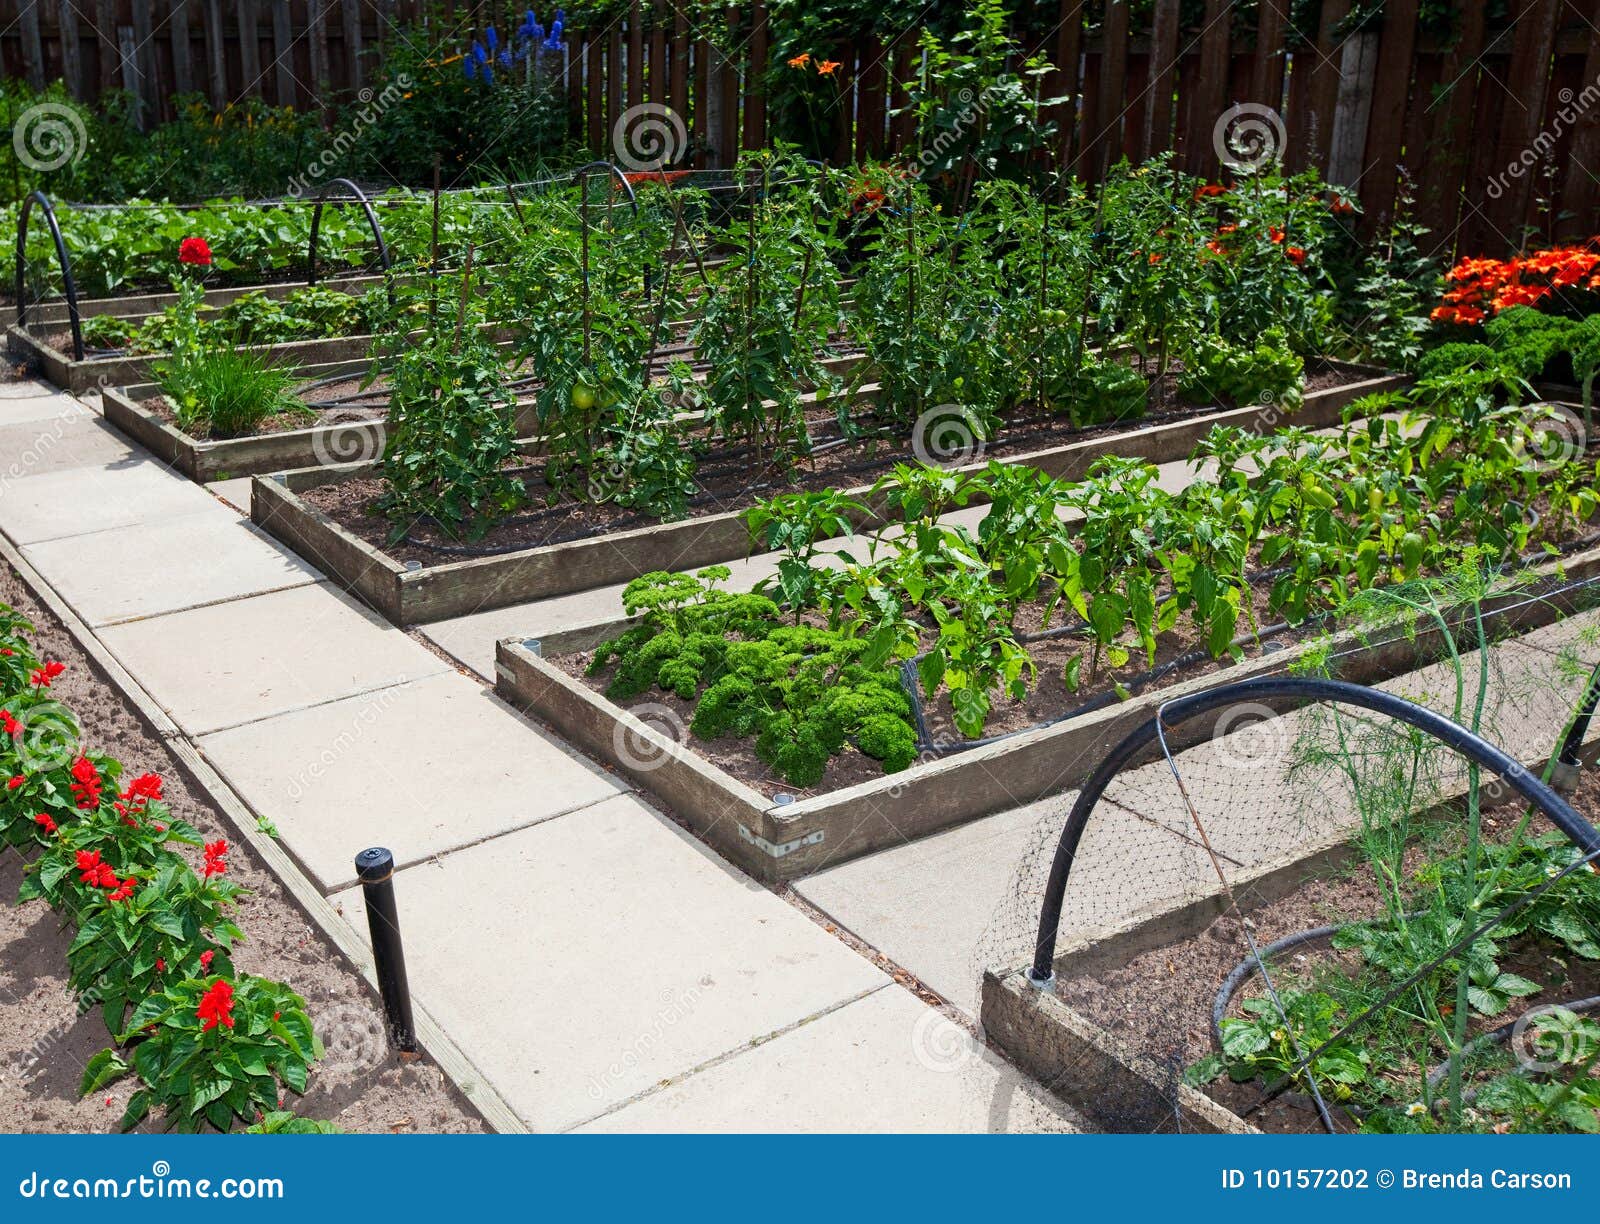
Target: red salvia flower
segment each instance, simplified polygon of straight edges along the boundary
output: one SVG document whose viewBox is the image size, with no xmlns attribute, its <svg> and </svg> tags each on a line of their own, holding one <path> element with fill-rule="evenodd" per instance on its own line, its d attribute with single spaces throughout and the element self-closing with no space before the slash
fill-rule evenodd
<svg viewBox="0 0 1600 1224">
<path fill-rule="evenodd" d="M 155 963 L 155 968 L 157 972 L 165 972 L 166 966 L 164 959 L 157 957 Z"/>
<path fill-rule="evenodd" d="M 228 847 L 226 841 L 220 839 L 213 843 L 209 843 L 204 846 L 205 861 L 204 868 L 204 878 L 227 873 L 227 866 L 224 857 L 228 852 Z"/>
<path fill-rule="evenodd" d="M 210 266 L 213 262 L 212 253 L 206 240 L 201 237 L 186 237 L 179 245 L 179 259 L 182 263 L 200 266 Z"/>
<path fill-rule="evenodd" d="M 39 825 L 45 834 L 52 834 L 56 832 L 58 827 L 55 821 L 46 813 L 37 813 L 34 817 L 35 823 Z"/>
<path fill-rule="evenodd" d="M 109 863 L 102 863 L 99 867 L 97 883 L 100 888 L 113 889 L 118 886 L 118 878 L 115 871 Z"/>
<path fill-rule="evenodd" d="M 203 971 L 208 971 L 215 954 L 214 949 L 206 949 L 199 955 L 199 962 Z"/>
<path fill-rule="evenodd" d="M 51 660 L 42 667 L 33 671 L 31 675 L 31 683 L 40 688 L 49 688 L 54 680 L 66 671 L 66 665 L 58 661 Z"/>
<path fill-rule="evenodd" d="M 87 757 L 80 756 L 72 766 L 71 773 L 74 780 L 69 786 L 79 810 L 91 810 L 99 806 L 101 799 L 102 783 L 97 768 Z"/>
<path fill-rule="evenodd" d="M 17 775 L 10 778 L 7 783 L 7 789 L 14 790 L 22 786 L 26 781 L 26 775 Z"/>
<path fill-rule="evenodd" d="M 95 884 L 98 882 L 101 865 L 101 859 L 99 851 L 77 851 L 76 856 L 76 867 L 80 872 L 79 883 Z"/>
<path fill-rule="evenodd" d="M 15 736 L 23 729 L 21 724 L 14 719 L 8 710 L 0 709 L 0 728 L 8 735 Z"/>
<path fill-rule="evenodd" d="M 203 1021 L 202 1031 L 209 1031 L 220 1024 L 230 1029 L 235 1025 L 232 1015 L 233 1001 L 233 989 L 225 980 L 219 979 L 210 988 L 202 998 L 196 1012 L 197 1017 Z"/>
<path fill-rule="evenodd" d="M 121 885 L 108 894 L 108 900 L 114 902 L 124 901 L 131 897 L 137 887 L 138 881 L 133 877 L 128 877 L 122 881 Z M 116 880 L 113 872 L 113 882 Z"/>
</svg>

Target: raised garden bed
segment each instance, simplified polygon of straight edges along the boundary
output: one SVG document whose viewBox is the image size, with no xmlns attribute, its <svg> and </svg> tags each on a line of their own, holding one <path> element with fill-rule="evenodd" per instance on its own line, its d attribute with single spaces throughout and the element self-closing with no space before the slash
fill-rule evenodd
<svg viewBox="0 0 1600 1224">
<path fill-rule="evenodd" d="M 1177 1075 L 1211 1053 L 1212 1002 L 1235 966 L 1251 954 L 1239 924 L 1243 916 L 1258 947 L 1316 926 L 1384 917 L 1385 909 L 1369 873 L 1356 868 L 1362 857 L 1345 832 L 1315 839 L 1274 860 L 1232 871 L 1230 882 L 1242 915 L 1218 888 L 1145 908 L 1111 927 L 1075 933 L 1054 958 L 1055 979 L 1048 990 L 1037 986 L 1026 969 L 987 968 L 983 976 L 981 1022 L 986 1034 L 1026 1071 L 1106 1129 L 1127 1132 L 1326 1132 L 1311 1101 L 1293 1093 L 1265 1094 L 1259 1081 L 1214 1081 L 1198 1089 Z M 1505 964 L 1543 978 L 1534 961 L 1559 979 L 1542 983 L 1558 998 L 1594 995 L 1597 962 L 1545 957 L 1532 934 L 1506 940 Z M 1459 853 L 1464 790 L 1455 790 L 1412 824 L 1437 823 L 1432 845 L 1414 835 L 1401 856 L 1409 872 L 1435 861 L 1439 844 L 1447 856 Z M 1356 951 L 1332 952 L 1322 939 L 1268 959 L 1277 990 L 1288 991 L 1341 958 L 1347 966 L 1360 964 Z M 1504 844 L 1512 837 L 1525 803 L 1517 793 L 1491 777 L 1481 791 L 1484 842 Z M 1571 802 L 1581 815 L 1600 813 L 1600 779 L 1593 770 L 1600 746 L 1591 740 L 1581 754 L 1590 763 Z M 1473 1032 L 1484 1034 L 1550 1002 L 1544 993 L 1510 1000 L 1492 1019 L 1481 1017 Z M 1237 1017 L 1240 998 L 1264 989 L 1257 975 L 1240 983 L 1227 1014 Z M 1354 1129 L 1357 1120 L 1335 1104 L 1329 1111 L 1337 1129 Z M 1529 837 L 1552 831 L 1550 824 L 1538 818 L 1528 828 Z M 1524 762 L 1532 774 L 1542 772 L 1542 762 Z"/>
<path fill-rule="evenodd" d="M 670 724 L 684 720 L 654 697 L 653 721 L 607 698 L 582 676 L 579 655 L 621 634 L 626 620 L 584 627 L 538 640 L 506 639 L 497 644 L 497 692 L 662 799 L 727 856 L 763 880 L 792 879 L 854 857 L 1079 786 L 1109 749 L 1165 702 L 1223 683 L 1286 672 L 1311 654 L 1326 652 L 1334 677 L 1371 685 L 1414 670 L 1436 656 L 1439 631 L 1421 624 L 1415 633 L 1392 631 L 1376 637 L 1356 628 L 1325 635 L 1310 633 L 1272 652 L 1255 651 L 1238 662 L 1198 666 L 1126 699 L 945 756 L 921 757 L 908 768 L 797 799 L 790 788 L 759 789 L 669 733 Z M 1533 603 L 1523 590 L 1488 602 L 1484 607 L 1499 632 L 1523 632 L 1600 601 L 1600 584 L 1580 585 L 1600 574 L 1600 546 L 1533 569 L 1550 597 Z"/>
<path fill-rule="evenodd" d="M 161 388 L 151 382 L 102 387 L 105 420 L 197 482 L 290 471 L 321 465 L 375 460 L 382 455 L 386 434 L 386 397 L 381 376 L 366 395 L 367 405 L 323 411 L 315 397 L 307 397 L 308 405 L 323 418 L 315 423 L 266 428 L 252 434 L 227 438 L 198 438 L 182 430 L 158 402 Z M 302 366 L 299 371 L 309 382 L 345 378 L 352 390 L 367 377 L 371 362 L 353 359 Z M 531 397 L 518 399 L 517 433 L 529 439 L 538 434 L 538 417 Z M 858 364 L 858 356 L 831 359 L 829 365 L 844 374 Z"/>
<path fill-rule="evenodd" d="M 580 538 L 522 547 L 492 555 L 433 563 L 377 546 L 385 528 L 357 513 L 339 518 L 317 504 L 342 485 L 376 477 L 376 464 L 362 463 L 291 471 L 268 479 L 256 477 L 252 512 L 256 522 L 352 589 L 396 624 L 409 625 L 624 582 L 649 571 L 689 569 L 743 557 L 749 550 L 749 532 L 742 515 L 757 493 L 745 489 L 734 507 L 671 523 L 625 524 Z M 1063 420 L 1057 442 L 1008 450 L 991 446 L 991 457 L 1007 464 L 1026 464 L 1058 477 L 1077 478 L 1101 455 L 1118 455 L 1158 463 L 1184 458 L 1215 425 L 1230 425 L 1257 432 L 1272 432 L 1286 421 L 1311 430 L 1339 423 L 1347 405 L 1368 394 L 1403 387 L 1407 379 L 1365 367 L 1328 363 L 1341 381 L 1306 395 L 1304 405 L 1290 417 L 1274 404 L 1189 410 L 1170 419 L 1152 418 L 1133 428 L 1110 426 L 1076 432 Z M 857 525 L 865 528 L 881 520 L 881 498 L 875 507 L 866 482 L 848 492 L 868 504 L 869 512 Z M 851 473 L 859 480 L 911 457 L 902 450 L 883 454 L 874 471 Z"/>
</svg>

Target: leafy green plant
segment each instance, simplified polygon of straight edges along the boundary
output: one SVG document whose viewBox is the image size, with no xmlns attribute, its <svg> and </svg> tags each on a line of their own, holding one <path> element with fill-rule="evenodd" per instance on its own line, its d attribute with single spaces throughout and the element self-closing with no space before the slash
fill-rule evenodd
<svg viewBox="0 0 1600 1224">
<path fill-rule="evenodd" d="M 157 384 L 169 401 L 179 428 L 195 435 L 225 438 L 249 435 L 274 417 L 310 421 L 315 415 L 296 394 L 297 375 L 264 354 L 246 349 L 220 348 L 194 348 L 159 365 L 154 371 Z"/>
<path fill-rule="evenodd" d="M 269 1109 L 276 1110 L 285 1090 L 304 1093 L 310 1064 L 324 1053 L 299 995 L 277 982 L 240 974 L 233 979 L 217 976 L 176 981 L 138 1004 L 119 1043 L 132 1046 L 131 1060 L 113 1048 L 95 1055 L 86 1066 L 79 1091 L 86 1096 L 133 1072 L 143 1083 L 130 1097 L 120 1123 L 126 1131 L 159 1107 L 167 1128 L 190 1134 L 208 1125 L 227 1132 L 239 1120 L 251 1125 Z"/>
<path fill-rule="evenodd" d="M 386 484 L 380 507 L 392 522 L 391 541 L 402 539 L 417 520 L 427 517 L 448 531 L 479 539 L 495 521 L 521 504 L 523 486 L 506 470 L 516 455 L 514 398 L 507 387 L 503 355 L 484 331 L 483 302 L 472 290 L 470 258 L 466 270 L 449 281 L 455 299 L 445 311 L 432 314 L 419 337 L 401 337 L 399 350 L 387 370 L 390 388 L 387 435 L 380 468 Z"/>
<path fill-rule="evenodd" d="M 1178 380 L 1178 389 L 1187 398 L 1200 403 L 1221 401 L 1239 405 L 1262 403 L 1280 404 L 1291 410 L 1299 407 L 1303 400 L 1304 360 L 1289 348 L 1286 332 L 1279 328 L 1267 328 L 1254 345 L 1234 345 L 1218 335 L 1200 336 L 1184 349 L 1184 369 Z"/>
<path fill-rule="evenodd" d="M 908 767 L 917 753 L 909 701 L 895 674 L 870 657 L 868 641 L 827 629 L 781 623 L 777 606 L 761 594 L 734 595 L 715 589 L 728 570 L 715 566 L 695 580 L 684 575 L 650 574 L 633 581 L 623 593 L 629 615 L 644 614 L 641 622 L 596 650 L 588 670 L 593 676 L 615 667 L 605 692 L 615 700 L 627 701 L 658 687 L 696 705 L 689 729 L 700 739 L 755 737 L 755 753 L 794 786 L 808 787 L 821 779 L 830 758 L 850 744 L 891 772 Z"/>
</svg>

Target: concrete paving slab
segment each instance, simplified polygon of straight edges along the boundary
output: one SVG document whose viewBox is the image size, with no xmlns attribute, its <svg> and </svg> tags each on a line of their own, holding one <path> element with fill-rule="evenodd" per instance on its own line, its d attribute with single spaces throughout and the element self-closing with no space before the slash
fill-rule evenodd
<svg viewBox="0 0 1600 1224">
<path fill-rule="evenodd" d="M 203 751 L 257 813 L 278 827 L 285 844 L 325 891 L 353 881 L 353 855 L 373 844 L 389 845 L 401 863 L 411 863 L 582 808 L 623 792 L 620 783 L 524 721 L 475 682 L 451 671 L 200 737 Z"/>
<path fill-rule="evenodd" d="M 69 420 L 79 417 L 93 417 L 95 413 L 75 398 L 38 382 L 29 381 L 21 383 L 0 383 L 0 427 L 58 419 Z"/>
<path fill-rule="evenodd" d="M 101 496 L 114 496 L 109 478 L 124 466 L 138 461 L 142 453 L 99 417 L 85 411 L 53 414 L 45 418 L 0 426 L 0 455 L 5 458 L 0 477 L 8 481 L 24 479 L 69 469 L 88 469 L 100 476 Z"/>
<path fill-rule="evenodd" d="M 1072 1133 L 1079 1129 L 1074 1112 L 980 1043 L 968 1030 L 893 984 L 721 1062 L 676 1081 L 579 1129 L 583 1133 Z"/>
<path fill-rule="evenodd" d="M 245 515 L 249 515 L 251 507 L 251 489 L 252 479 L 248 477 L 209 482 L 205 488 L 216 497 Z"/>
<path fill-rule="evenodd" d="M 99 470 L 70 469 L 10 482 L 0 479 L 0 529 L 17 544 L 28 544 L 202 512 L 216 505 L 206 493 L 156 460 L 133 461 L 117 469 L 114 478 Z"/>
<path fill-rule="evenodd" d="M 521 1116 L 537 1131 L 565 1130 L 598 1117 L 651 1086 L 686 1073 L 886 985 L 886 975 L 782 900 L 749 880 L 633 796 L 625 796 L 401 871 L 394 880 L 413 993 Z M 358 888 L 335 898 L 358 931 L 367 931 Z"/>
<path fill-rule="evenodd" d="M 1033 949 L 1038 908 L 1055 845 L 1076 793 L 1036 802 L 838 866 L 796 882 L 795 891 L 842 926 L 886 954 L 970 1016 L 977 1013 L 982 969 L 1021 962 Z M 1215 881 L 1202 851 L 1175 834 L 1109 805 L 1085 832 L 1064 909 L 1064 925 L 1104 926 L 1155 901 L 1189 895 Z"/>
<path fill-rule="evenodd" d="M 311 583 L 321 576 L 296 556 L 278 546 L 238 516 L 213 502 L 204 512 L 25 546 L 23 552 L 92 627 Z"/>
<path fill-rule="evenodd" d="M 106 627 L 101 638 L 187 733 L 198 735 L 452 670 L 449 664 L 326 582 Z"/>
</svg>

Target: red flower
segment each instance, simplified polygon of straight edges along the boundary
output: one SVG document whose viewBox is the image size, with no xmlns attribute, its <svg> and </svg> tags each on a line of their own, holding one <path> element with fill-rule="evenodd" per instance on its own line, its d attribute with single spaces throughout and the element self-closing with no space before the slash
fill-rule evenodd
<svg viewBox="0 0 1600 1224">
<path fill-rule="evenodd" d="M 26 775 L 17 775 L 10 778 L 7 783 L 7 789 L 14 790 L 23 785 L 26 781 Z"/>
<path fill-rule="evenodd" d="M 1277 226 L 1269 226 L 1268 231 L 1271 241 L 1277 244 L 1281 244 L 1284 240 L 1285 236 L 1285 232 Z"/>
<path fill-rule="evenodd" d="M 0 656 L 6 657 L 10 657 L 14 656 L 14 651 L 10 648 L 0 648 Z"/>
<path fill-rule="evenodd" d="M 115 871 L 109 863 L 102 863 L 99 867 L 98 878 L 96 882 L 99 887 L 107 889 L 117 888 L 118 878 Z"/>
<path fill-rule="evenodd" d="M 226 873 L 228 867 L 223 857 L 229 852 L 226 840 L 219 840 L 213 843 L 209 843 L 204 846 L 205 861 L 204 866 L 204 878 Z"/>
<path fill-rule="evenodd" d="M 214 949 L 207 949 L 202 952 L 199 957 L 199 962 L 203 971 L 209 970 L 211 964 L 215 954 Z"/>
<path fill-rule="evenodd" d="M 14 719 L 8 710 L 0 709 L 0 728 L 8 735 L 15 736 L 23 729 L 21 724 Z"/>
<path fill-rule="evenodd" d="M 1297 265 L 1303 264 L 1307 255 L 1303 248 L 1292 246 L 1286 247 L 1286 254 L 1291 261 Z"/>
<path fill-rule="evenodd" d="M 71 773 L 74 780 L 69 787 L 80 810 L 91 810 L 99 806 L 101 798 L 102 783 L 96 766 L 86 757 L 80 756 L 71 769 Z"/>
<path fill-rule="evenodd" d="M 42 829 L 45 834 L 51 834 L 56 832 L 58 827 L 55 821 L 47 813 L 39 813 L 34 816 L 34 820 Z"/>
<path fill-rule="evenodd" d="M 31 675 L 31 683 L 40 688 L 49 688 L 54 680 L 66 671 L 66 665 L 58 661 L 48 661 L 42 668 L 34 670 Z"/>
<path fill-rule="evenodd" d="M 213 261 L 212 253 L 206 240 L 200 237 L 187 237 L 179 244 L 179 262 L 200 266 L 210 266 Z"/>
<path fill-rule="evenodd" d="M 80 872 L 79 883 L 97 884 L 102 864 L 99 851 L 80 851 L 76 852 L 76 867 Z"/>
<path fill-rule="evenodd" d="M 165 972 L 166 966 L 164 959 L 157 957 L 155 963 L 155 968 L 157 972 Z"/>
<path fill-rule="evenodd" d="M 233 989 L 225 980 L 218 979 L 210 988 L 202 998 L 196 1012 L 197 1017 L 203 1021 L 202 1031 L 209 1031 L 220 1024 L 231 1029 L 235 1024 L 232 1016 L 233 1000 Z"/>
<path fill-rule="evenodd" d="M 1223 195 L 1226 190 L 1223 186 L 1215 184 L 1206 184 L 1197 189 L 1194 195 L 1194 199 L 1198 201 L 1208 197 L 1214 197 Z"/>
<path fill-rule="evenodd" d="M 136 877 L 129 877 L 124 879 L 119 887 L 108 895 L 108 900 L 115 902 L 126 900 L 131 897 L 138 884 Z M 115 882 L 114 872 L 111 879 Z"/>
<path fill-rule="evenodd" d="M 124 798 L 134 797 L 159 801 L 162 797 L 162 789 L 163 781 L 159 774 L 145 773 L 132 779 L 123 795 Z"/>
<path fill-rule="evenodd" d="M 1335 194 L 1330 203 L 1330 211 L 1335 215 L 1352 215 L 1355 211 L 1355 207 L 1351 202 Z"/>
</svg>

